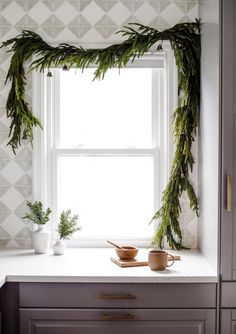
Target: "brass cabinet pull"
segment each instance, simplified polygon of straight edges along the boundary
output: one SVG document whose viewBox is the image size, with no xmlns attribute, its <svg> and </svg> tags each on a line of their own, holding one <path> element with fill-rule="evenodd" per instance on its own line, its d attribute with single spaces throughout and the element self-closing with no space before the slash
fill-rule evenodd
<svg viewBox="0 0 236 334">
<path fill-rule="evenodd" d="M 227 193 L 226 197 L 227 195 L 226 202 L 226 210 L 227 212 L 231 212 L 232 210 L 232 177 L 231 175 L 227 175 Z"/>
<path fill-rule="evenodd" d="M 122 295 L 118 295 L 103 294 L 100 298 L 104 300 L 131 300 L 136 299 L 136 296 L 131 294 Z"/>
<path fill-rule="evenodd" d="M 101 315 L 100 316 L 100 320 L 111 321 L 122 321 L 133 320 L 135 319 L 135 315 L 129 314 L 103 314 Z"/>
</svg>

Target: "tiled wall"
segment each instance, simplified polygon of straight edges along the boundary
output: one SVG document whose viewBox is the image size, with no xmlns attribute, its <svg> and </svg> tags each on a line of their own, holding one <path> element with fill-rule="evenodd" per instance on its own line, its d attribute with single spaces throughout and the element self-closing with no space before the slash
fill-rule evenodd
<svg viewBox="0 0 236 334">
<path fill-rule="evenodd" d="M 180 22 L 193 21 L 198 15 L 198 0 L 89 0 L 0 0 L 0 40 L 4 41 L 15 36 L 24 29 L 36 31 L 46 40 L 50 42 L 99 43 L 112 43 L 120 40 L 120 36 L 114 33 L 130 22 L 138 22 L 159 29 L 164 29 Z M 0 49 L 0 246 L 7 247 L 15 246 L 28 247 L 31 241 L 32 226 L 21 219 L 26 210 L 26 201 L 32 195 L 32 151 L 29 145 L 22 146 L 14 155 L 7 145 L 8 139 L 9 122 L 5 115 L 5 105 L 9 87 L 4 84 L 6 74 L 9 64 L 10 55 Z M 194 215 L 188 208 L 187 200 L 183 196 L 183 204 L 184 208 L 182 218 L 184 241 L 186 245 L 195 248 L 197 235 L 196 226 L 196 219 Z M 31 100 L 31 86 L 30 81 L 27 88 L 28 99 Z"/>
</svg>

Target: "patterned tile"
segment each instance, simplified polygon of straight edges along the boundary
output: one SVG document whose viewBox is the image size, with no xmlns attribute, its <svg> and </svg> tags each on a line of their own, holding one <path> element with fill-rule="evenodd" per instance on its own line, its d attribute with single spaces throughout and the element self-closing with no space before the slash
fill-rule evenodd
<svg viewBox="0 0 236 334">
<path fill-rule="evenodd" d="M 47 20 L 42 23 L 41 27 L 47 34 L 49 36 L 54 39 L 55 38 L 59 35 L 59 33 L 64 29 L 64 25 L 55 15 L 51 15 Z"/>
<path fill-rule="evenodd" d="M 194 7 L 198 4 L 198 1 L 196 0 L 187 0 L 189 1 L 181 0 L 174 0 L 174 2 L 180 9 L 183 13 L 187 13 Z"/>
<path fill-rule="evenodd" d="M 5 219 L 11 215 L 11 211 L 5 204 L 0 201 L 0 224 L 4 222 Z"/>
<path fill-rule="evenodd" d="M 51 14 L 51 12 L 45 4 L 41 1 L 39 1 L 28 13 L 29 16 L 39 25 L 41 25 Z M 49 2 L 51 2 L 50 0 Z"/>
<path fill-rule="evenodd" d="M 118 30 L 118 27 L 113 20 L 108 17 L 110 16 L 104 15 L 94 27 L 94 29 L 100 33 L 104 38 L 107 38 L 112 35 L 112 34 Z"/>
<path fill-rule="evenodd" d="M 105 42 L 114 43 L 122 38 L 114 33 L 130 22 L 136 22 L 149 25 L 161 30 L 169 27 L 178 22 L 186 22 L 195 18 L 198 14 L 198 0 L 192 0 L 0 0 L 0 40 L 3 41 L 14 36 L 23 29 L 37 31 L 45 39 L 54 42 L 72 42 L 94 43 Z M 0 246 L 9 246 L 32 247 L 32 225 L 28 222 L 22 220 L 22 215 L 27 211 L 26 201 L 32 193 L 32 151 L 29 143 L 22 143 L 22 147 L 14 155 L 7 144 L 9 129 L 9 119 L 6 119 L 5 110 L 6 100 L 10 86 L 4 83 L 10 60 L 10 54 L 0 49 L 0 176 Z M 188 209 L 188 198 L 184 195 L 182 200 L 183 210 L 181 217 L 181 223 L 185 245 L 191 247 L 197 247 L 197 220 L 193 213 Z M 27 76 L 27 99 L 30 106 L 32 103 L 31 99 L 32 89 L 31 76 Z M 192 175 L 193 183 L 197 185 L 197 167 Z"/>
<path fill-rule="evenodd" d="M 6 247 L 9 243 L 11 239 L 11 237 L 0 225 L 0 246 L 2 247 Z"/>
<path fill-rule="evenodd" d="M 119 26 L 121 26 L 130 16 L 130 12 L 124 5 L 119 2 L 114 6 L 112 8 L 108 13 L 108 16 Z"/>
<path fill-rule="evenodd" d="M 86 20 L 93 26 L 94 25 L 102 18 L 104 14 L 104 10 L 101 9 L 96 3 L 97 2 L 91 2 L 81 13 Z"/>
<path fill-rule="evenodd" d="M 15 155 L 14 161 L 23 169 L 21 170 L 28 171 L 32 166 L 32 152 L 29 148 L 25 147 L 24 148 L 17 152 L 16 157 Z"/>
<path fill-rule="evenodd" d="M 12 27 L 12 25 L 10 23 L 4 16 L 0 15 L 0 38 L 2 38 L 9 32 Z"/>
<path fill-rule="evenodd" d="M 9 182 L 1 175 L 0 176 L 0 197 L 2 196 L 9 190 L 11 186 Z"/>
<path fill-rule="evenodd" d="M 32 248 L 32 230 L 28 227 L 24 227 L 23 229 L 14 236 L 14 240 L 16 241 L 19 246 L 23 247 Z M 1 234 L 1 230 L 0 232 Z"/>
<path fill-rule="evenodd" d="M 30 196 L 32 193 L 32 181 L 31 177 L 27 174 L 25 174 L 14 184 L 14 188 L 24 197 L 26 198 Z"/>
<path fill-rule="evenodd" d="M 11 162 L 11 158 L 1 147 L 0 149 L 0 171 L 1 171 Z"/>
<path fill-rule="evenodd" d="M 65 25 L 67 25 L 70 21 L 74 19 L 77 14 L 77 13 L 73 7 L 70 3 L 65 2 L 57 9 L 59 10 L 55 11 L 55 16 Z"/>
<path fill-rule="evenodd" d="M 68 24 L 68 29 L 80 39 L 82 37 L 91 29 L 91 25 L 89 23 L 83 16 L 79 15 L 73 20 L 73 21 Z"/>
<path fill-rule="evenodd" d="M 24 10 L 14 1 L 12 1 L 1 13 L 7 20 L 9 22 L 13 25 L 15 25 L 25 14 Z"/>
<path fill-rule="evenodd" d="M 157 0 L 148 0 L 148 2 L 159 14 L 164 10 L 171 4 L 171 0 L 155 1 Z"/>
<path fill-rule="evenodd" d="M 35 31 L 37 29 L 38 25 L 29 15 L 24 15 L 19 22 L 16 23 L 15 28 L 20 32 L 25 29 Z"/>
<path fill-rule="evenodd" d="M 156 12 L 155 10 L 149 3 L 145 2 L 138 10 L 136 10 L 134 14 L 137 19 L 143 23 L 141 24 L 147 25 L 152 21 L 154 20 L 156 16 Z"/>
</svg>

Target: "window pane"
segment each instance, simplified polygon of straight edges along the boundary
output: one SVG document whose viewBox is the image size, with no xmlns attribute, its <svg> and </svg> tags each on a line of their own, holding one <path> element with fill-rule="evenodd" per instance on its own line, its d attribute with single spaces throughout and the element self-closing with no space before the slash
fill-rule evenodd
<svg viewBox="0 0 236 334">
<path fill-rule="evenodd" d="M 79 222 L 82 228 L 78 236 L 100 237 L 113 236 L 117 238 L 122 237 L 139 238 L 152 236 L 153 226 L 148 225 L 154 211 L 154 191 L 153 168 L 153 158 L 148 156 L 142 157 L 135 156 L 131 157 L 118 156 L 114 157 L 73 157 L 60 157 L 59 162 L 59 187 L 58 191 L 59 201 L 59 211 L 71 208 L 73 212 L 79 214 Z"/>
<path fill-rule="evenodd" d="M 121 69 L 119 74 L 118 69 L 110 69 L 106 74 L 104 80 L 99 81 L 97 80 L 93 81 L 94 73 L 94 69 L 85 69 L 83 73 L 72 69 L 68 72 L 64 71 L 60 71 L 60 147 L 98 147 L 102 148 L 107 147 L 113 148 L 142 147 L 151 147 L 152 143 L 152 69 L 148 68 L 129 68 Z"/>
</svg>

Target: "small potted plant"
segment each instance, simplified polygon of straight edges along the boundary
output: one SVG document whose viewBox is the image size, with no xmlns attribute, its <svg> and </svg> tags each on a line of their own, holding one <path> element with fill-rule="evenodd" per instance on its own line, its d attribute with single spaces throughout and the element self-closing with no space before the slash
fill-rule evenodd
<svg viewBox="0 0 236 334">
<path fill-rule="evenodd" d="M 72 217 L 71 210 L 66 210 L 68 211 L 62 211 L 60 218 L 60 223 L 59 223 L 57 231 L 59 235 L 59 239 L 55 244 L 53 247 L 54 254 L 56 255 L 60 255 L 64 254 L 65 250 L 65 245 L 64 240 L 66 239 L 70 239 L 71 236 L 77 231 L 81 229 L 81 228 L 77 226 L 78 216 L 79 215 L 73 215 Z"/>
<path fill-rule="evenodd" d="M 27 206 L 29 207 L 30 211 L 29 213 L 26 213 L 24 217 L 21 218 L 26 219 L 27 219 L 31 221 L 38 226 L 38 228 L 33 234 L 33 245 L 35 252 L 35 253 L 40 254 L 46 253 L 48 251 L 50 244 L 50 233 L 47 229 L 45 225 L 49 220 L 49 217 L 51 213 L 51 209 L 47 207 L 46 211 L 43 210 L 43 206 L 41 202 L 40 201 L 36 201 L 33 203 L 29 201 L 27 201 Z"/>
</svg>

